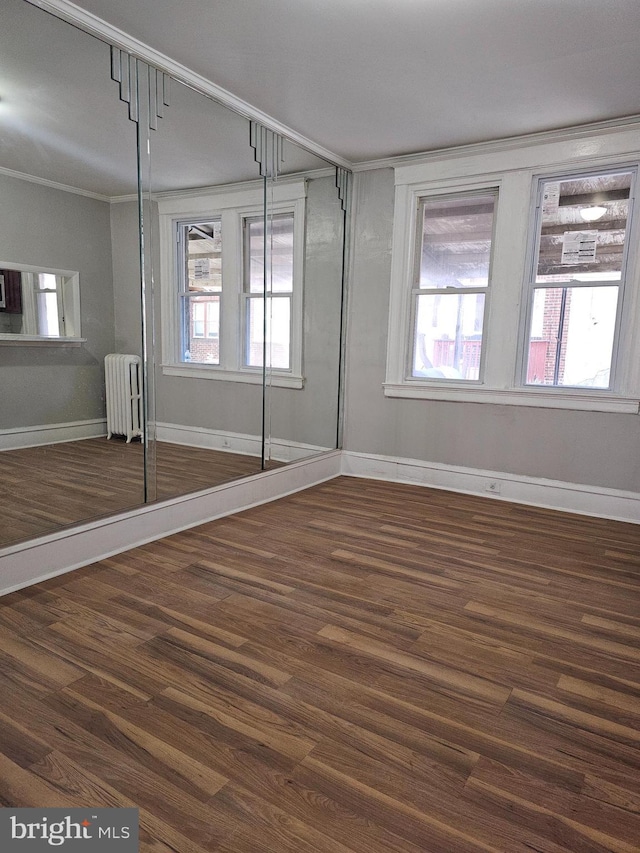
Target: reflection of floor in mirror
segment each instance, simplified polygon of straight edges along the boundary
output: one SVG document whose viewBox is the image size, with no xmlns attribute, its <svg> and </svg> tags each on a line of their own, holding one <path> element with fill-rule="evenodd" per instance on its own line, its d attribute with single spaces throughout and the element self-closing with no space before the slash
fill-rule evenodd
<svg viewBox="0 0 640 853">
<path fill-rule="evenodd" d="M 142 503 L 143 497 L 143 447 L 138 441 L 128 444 L 118 439 L 95 438 L 78 441 L 0 452 L 0 547 L 9 543 L 45 534 L 66 525 L 126 509 Z M 206 488 L 256 473 L 261 469 L 258 457 L 165 443 L 157 443 L 157 498 L 161 500 L 177 495 Z M 269 468 L 279 465 L 271 462 Z"/>
</svg>

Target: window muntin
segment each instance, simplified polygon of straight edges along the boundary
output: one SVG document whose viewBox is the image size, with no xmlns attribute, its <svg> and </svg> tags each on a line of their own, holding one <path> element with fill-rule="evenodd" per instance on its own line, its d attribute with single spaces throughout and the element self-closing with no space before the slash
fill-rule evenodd
<svg viewBox="0 0 640 853">
<path fill-rule="evenodd" d="M 480 381 L 484 319 L 490 278 L 491 257 L 497 190 L 477 194 L 419 199 L 417 252 L 412 297 L 413 334 L 411 343 L 410 378 Z"/>
<path fill-rule="evenodd" d="M 528 285 L 529 292 L 524 384 L 551 387 L 581 387 L 605 390 L 612 387 L 614 360 L 625 276 L 628 236 L 635 171 L 630 169 L 563 178 L 549 178 L 539 180 L 535 250 Z"/>
</svg>

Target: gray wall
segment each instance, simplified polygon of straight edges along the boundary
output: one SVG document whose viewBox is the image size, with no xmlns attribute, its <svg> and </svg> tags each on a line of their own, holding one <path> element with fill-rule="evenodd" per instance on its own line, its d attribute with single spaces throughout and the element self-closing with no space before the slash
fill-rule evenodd
<svg viewBox="0 0 640 853">
<path fill-rule="evenodd" d="M 88 341 L 78 348 L 54 346 L 0 346 L 0 429 L 70 422 L 104 417 L 104 355 L 114 349 L 114 321 L 109 203 L 104 202 L 0 174 L 0 262 L 15 263 L 78 271 L 80 276 L 81 333 Z"/>
<path fill-rule="evenodd" d="M 432 462 L 632 491 L 640 491 L 640 419 L 638 415 L 559 410 L 525 407 L 384 398 L 382 385 L 385 375 L 394 192 L 394 174 L 392 169 L 357 172 L 355 185 L 356 227 L 348 323 L 345 450 L 421 460 Z"/>
<path fill-rule="evenodd" d="M 115 337 L 114 352 L 141 355 L 142 347 L 141 322 L 139 243 L 139 221 L 137 201 L 112 203 L 110 207 L 110 223 L 112 246 L 113 289 Z"/>
<path fill-rule="evenodd" d="M 307 194 L 303 323 L 303 373 L 306 383 L 302 390 L 272 388 L 272 436 L 300 442 L 333 449 L 336 445 L 338 408 L 338 385 L 340 346 L 340 325 L 342 274 L 343 217 L 334 178 L 327 177 L 309 181 Z"/>
</svg>

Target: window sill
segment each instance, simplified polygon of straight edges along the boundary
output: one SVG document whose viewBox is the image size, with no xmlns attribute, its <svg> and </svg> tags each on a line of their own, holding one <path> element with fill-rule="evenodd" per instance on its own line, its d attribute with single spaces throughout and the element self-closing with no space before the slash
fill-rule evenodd
<svg viewBox="0 0 640 853">
<path fill-rule="evenodd" d="M 0 345 L 19 346 L 42 346 L 65 347 L 79 347 L 88 339 L 79 337 L 58 337 L 60 338 L 31 335 L 24 335 L 0 334 Z"/>
<path fill-rule="evenodd" d="M 638 414 L 640 410 L 640 404 L 638 399 L 613 396 L 609 394 L 584 393 L 574 389 L 557 393 L 551 393 L 547 390 L 527 389 L 517 390 L 493 389 L 482 387 L 439 386 L 406 382 L 407 383 L 383 383 L 385 397 L 432 400 L 439 400 L 451 402 L 465 402 L 590 411 L 631 413 Z"/>
<path fill-rule="evenodd" d="M 262 385 L 263 381 L 263 376 L 261 372 L 255 372 L 226 370 L 218 367 L 191 363 L 186 364 L 162 364 L 162 375 L 212 380 Z M 286 373 L 274 372 L 266 376 L 266 383 L 271 386 L 300 390 L 304 387 L 304 377 Z"/>
</svg>

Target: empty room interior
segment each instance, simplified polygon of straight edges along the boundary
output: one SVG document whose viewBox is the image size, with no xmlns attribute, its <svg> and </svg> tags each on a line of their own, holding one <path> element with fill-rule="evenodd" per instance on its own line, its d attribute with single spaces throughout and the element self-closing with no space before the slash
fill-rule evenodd
<svg viewBox="0 0 640 853">
<path fill-rule="evenodd" d="M 640 851 L 640 199 L 640 5 L 634 0 L 274 1 L 0 0 L 0 809 L 135 809 L 137 849 L 146 853 L 595 853 Z M 21 846 L 3 822 L 0 849 L 12 852 Z"/>
</svg>

